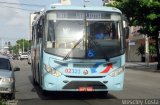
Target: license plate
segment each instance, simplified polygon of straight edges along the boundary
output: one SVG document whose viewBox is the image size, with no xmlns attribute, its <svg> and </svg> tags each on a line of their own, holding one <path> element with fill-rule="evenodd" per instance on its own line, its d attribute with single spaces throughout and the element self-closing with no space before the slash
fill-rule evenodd
<svg viewBox="0 0 160 105">
<path fill-rule="evenodd" d="M 82 92 L 90 92 L 94 91 L 93 87 L 79 87 L 79 91 Z"/>
</svg>

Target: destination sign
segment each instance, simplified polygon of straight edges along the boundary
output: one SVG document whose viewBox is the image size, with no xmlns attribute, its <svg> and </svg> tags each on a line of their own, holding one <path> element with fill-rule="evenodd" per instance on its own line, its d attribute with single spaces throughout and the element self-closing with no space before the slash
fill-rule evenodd
<svg viewBox="0 0 160 105">
<path fill-rule="evenodd" d="M 110 13 L 102 12 L 89 12 L 83 13 L 85 12 L 71 11 L 67 11 L 63 12 L 57 12 L 56 15 L 57 19 L 84 19 L 85 17 L 83 16 L 86 16 L 86 19 L 110 19 L 111 18 L 111 14 Z"/>
</svg>

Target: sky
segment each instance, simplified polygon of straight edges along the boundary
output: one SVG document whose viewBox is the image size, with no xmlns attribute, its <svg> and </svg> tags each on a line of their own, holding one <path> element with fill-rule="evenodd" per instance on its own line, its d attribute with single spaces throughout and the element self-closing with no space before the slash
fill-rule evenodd
<svg viewBox="0 0 160 105">
<path fill-rule="evenodd" d="M 0 46 L 4 46 L 3 45 L 6 41 L 10 41 L 12 45 L 14 45 L 18 39 L 26 39 L 28 40 L 30 35 L 29 34 L 29 14 L 32 12 L 41 10 L 41 9 L 46 7 L 51 4 L 56 3 L 58 3 L 58 0 L 0 0 L 0 44 L 1 42 Z M 98 6 L 102 5 L 102 0 L 90 0 L 90 2 L 86 5 Z M 29 4 L 44 5 L 44 7 L 29 6 L 21 5 L 12 5 L 8 3 L 18 3 Z M 84 4 L 84 0 L 71 0 L 72 5 L 76 5 L 83 6 Z M 1 2 L 6 2 L 9 4 L 3 3 Z M 33 11 L 27 11 L 29 10 L 35 10 Z M 17 8 L 22 8 L 20 9 L 15 9 Z M 25 9 L 26 10 L 21 10 L 21 9 Z"/>
</svg>

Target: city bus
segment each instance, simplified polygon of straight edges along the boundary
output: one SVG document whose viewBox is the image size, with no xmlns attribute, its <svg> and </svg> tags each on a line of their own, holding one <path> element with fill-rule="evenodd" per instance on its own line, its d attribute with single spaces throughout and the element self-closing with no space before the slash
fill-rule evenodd
<svg viewBox="0 0 160 105">
<path fill-rule="evenodd" d="M 125 71 L 125 41 L 128 34 L 128 30 L 126 22 L 120 10 L 112 7 L 86 7 L 62 5 L 51 5 L 45 9 L 37 14 L 32 23 L 32 41 L 31 56 L 32 64 L 31 62 L 33 77 L 33 82 L 38 84 L 42 89 L 44 91 L 63 91 L 88 92 L 99 92 L 118 91 L 123 90 L 124 77 Z M 99 32 L 100 37 L 95 37 Z M 109 38 L 104 36 L 109 33 Z"/>
</svg>

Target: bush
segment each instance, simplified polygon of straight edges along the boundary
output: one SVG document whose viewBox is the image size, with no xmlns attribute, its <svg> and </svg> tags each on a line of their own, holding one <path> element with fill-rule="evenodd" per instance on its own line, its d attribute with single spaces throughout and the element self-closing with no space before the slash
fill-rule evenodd
<svg viewBox="0 0 160 105">
<path fill-rule="evenodd" d="M 137 49 L 136 55 L 137 53 L 138 57 L 139 55 L 143 56 L 145 53 L 145 46 L 141 44 Z"/>
</svg>

